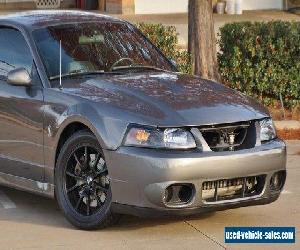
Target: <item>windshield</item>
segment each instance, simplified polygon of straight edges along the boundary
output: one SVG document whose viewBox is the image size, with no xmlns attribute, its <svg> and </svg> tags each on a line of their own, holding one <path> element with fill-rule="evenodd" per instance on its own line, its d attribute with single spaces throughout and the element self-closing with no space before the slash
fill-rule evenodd
<svg viewBox="0 0 300 250">
<path fill-rule="evenodd" d="M 67 24 L 39 29 L 33 32 L 33 36 L 44 64 L 49 79 L 54 79 L 60 74 L 59 55 L 60 40 L 62 45 L 62 75 L 67 75 L 97 72 L 110 72 L 118 70 L 133 69 L 147 70 L 152 69 L 173 70 L 172 66 L 168 60 L 146 39 L 132 26 L 126 23 L 114 22 L 100 22 L 96 23 L 83 23 Z"/>
</svg>

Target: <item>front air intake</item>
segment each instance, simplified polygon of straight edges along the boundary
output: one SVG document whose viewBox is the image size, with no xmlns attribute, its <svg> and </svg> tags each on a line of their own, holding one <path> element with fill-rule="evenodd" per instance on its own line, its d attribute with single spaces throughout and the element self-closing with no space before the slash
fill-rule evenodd
<svg viewBox="0 0 300 250">
<path fill-rule="evenodd" d="M 242 178 L 228 179 L 212 181 L 204 182 L 202 186 L 202 200 L 208 203 L 222 201 L 231 200 L 241 198 L 245 198 L 260 195 L 263 190 L 265 182 L 265 176 L 255 176 L 253 177 L 246 177 Z"/>
</svg>

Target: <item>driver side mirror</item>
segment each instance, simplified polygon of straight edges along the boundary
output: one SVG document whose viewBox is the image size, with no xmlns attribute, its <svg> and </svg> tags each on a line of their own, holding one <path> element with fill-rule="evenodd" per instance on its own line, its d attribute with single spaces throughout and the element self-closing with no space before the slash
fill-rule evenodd
<svg viewBox="0 0 300 250">
<path fill-rule="evenodd" d="M 12 85 L 17 86 L 23 86 L 28 87 L 32 85 L 32 80 L 29 74 L 25 68 L 18 68 L 11 71 L 7 74 L 7 82 Z"/>
</svg>

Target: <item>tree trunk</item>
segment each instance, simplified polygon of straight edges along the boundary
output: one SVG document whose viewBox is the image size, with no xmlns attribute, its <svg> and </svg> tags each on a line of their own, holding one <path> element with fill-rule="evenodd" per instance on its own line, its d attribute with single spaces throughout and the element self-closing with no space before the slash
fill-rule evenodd
<svg viewBox="0 0 300 250">
<path fill-rule="evenodd" d="M 103 12 L 106 11 L 106 0 L 98 0 L 98 10 L 103 11 Z"/>
<path fill-rule="evenodd" d="M 194 55 L 194 38 L 195 40 L 194 34 L 195 36 L 194 28 L 195 8 L 195 1 L 193 0 L 189 0 L 188 5 L 188 52 L 192 55 Z"/>
<path fill-rule="evenodd" d="M 213 15 L 212 4 L 212 0 L 189 0 L 189 50 L 192 54 L 192 56 L 194 63 L 194 73 L 204 78 L 218 81 L 222 81 L 219 73 L 218 66 L 216 48 L 216 40 L 215 36 Z"/>
</svg>

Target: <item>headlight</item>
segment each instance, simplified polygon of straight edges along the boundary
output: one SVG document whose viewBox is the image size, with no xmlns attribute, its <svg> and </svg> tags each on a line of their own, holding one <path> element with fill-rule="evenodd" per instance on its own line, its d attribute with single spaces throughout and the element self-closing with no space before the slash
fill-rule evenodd
<svg viewBox="0 0 300 250">
<path fill-rule="evenodd" d="M 261 126 L 260 137 L 262 142 L 264 141 L 268 141 L 273 139 L 276 138 L 276 132 L 274 124 L 272 120 L 273 119 L 267 118 L 269 119 L 265 119 L 261 121 L 260 122 L 260 128 Z"/>
<path fill-rule="evenodd" d="M 157 148 L 180 149 L 189 149 L 196 148 L 196 144 L 193 135 L 188 131 L 184 129 L 178 128 L 172 128 L 162 129 L 152 128 L 134 127 L 129 129 L 124 142 L 124 145 L 129 146 L 143 147 L 152 148 Z"/>
</svg>

